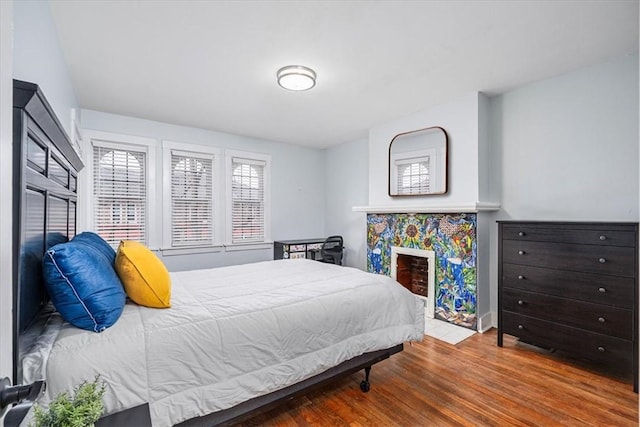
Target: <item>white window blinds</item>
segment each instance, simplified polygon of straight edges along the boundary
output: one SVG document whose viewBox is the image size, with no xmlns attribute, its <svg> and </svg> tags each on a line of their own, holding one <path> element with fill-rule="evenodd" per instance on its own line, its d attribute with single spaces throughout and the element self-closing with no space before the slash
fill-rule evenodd
<svg viewBox="0 0 640 427">
<path fill-rule="evenodd" d="M 265 238 L 265 162 L 261 161 L 234 157 L 232 161 L 231 192 L 232 199 L 231 214 L 232 243 L 264 242 Z"/>
<path fill-rule="evenodd" d="M 136 151 L 132 149 L 122 149 L 95 145 L 93 149 L 94 183 L 94 224 L 97 233 L 114 246 L 118 244 L 120 240 L 135 240 L 146 244 L 146 231 L 147 209 L 146 197 L 147 193 L 146 170 L 147 157 L 145 151 Z"/>
<path fill-rule="evenodd" d="M 171 157 L 171 247 L 206 245 L 212 244 L 213 238 L 213 160 L 212 156 L 204 156 L 172 150 Z"/>
<path fill-rule="evenodd" d="M 397 171 L 398 193 L 402 195 L 419 194 L 430 193 L 430 165 L 429 167 L 430 157 L 426 157 L 418 160 L 398 161 L 396 164 Z"/>
</svg>

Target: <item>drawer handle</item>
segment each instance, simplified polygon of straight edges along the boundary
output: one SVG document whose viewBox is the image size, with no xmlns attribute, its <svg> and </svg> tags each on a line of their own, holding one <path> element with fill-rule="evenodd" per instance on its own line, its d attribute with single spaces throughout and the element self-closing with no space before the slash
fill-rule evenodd
<svg viewBox="0 0 640 427">
<path fill-rule="evenodd" d="M 518 233 L 518 236 L 522 237 L 525 236 L 525 233 L 521 231 Z"/>
<path fill-rule="evenodd" d="M 599 238 L 602 242 L 603 241 L 607 239 L 608 238 L 604 235 L 600 235 Z"/>
<path fill-rule="evenodd" d="M 524 305 L 524 301 L 522 300 L 518 300 L 518 305 Z"/>
<path fill-rule="evenodd" d="M 523 255 L 526 253 L 522 250 L 521 250 L 519 251 L 518 252 L 519 255 Z"/>
<path fill-rule="evenodd" d="M 606 292 L 606 288 L 602 287 L 601 287 L 597 290 L 601 293 L 605 293 Z"/>
<path fill-rule="evenodd" d="M 606 263 L 606 259 L 604 258 L 599 258 L 598 262 L 602 264 Z"/>
<path fill-rule="evenodd" d="M 519 275 L 517 278 L 519 279 L 517 280 L 523 280 L 524 278 L 524 276 L 523 275 Z"/>
<path fill-rule="evenodd" d="M 606 319 L 603 317 L 599 317 L 598 320 L 600 323 L 605 323 Z"/>
<path fill-rule="evenodd" d="M 518 329 L 521 330 L 525 329 L 524 328 L 524 326 L 520 324 L 519 326 L 518 324 Z"/>
<path fill-rule="evenodd" d="M 601 346 L 599 346 L 598 349 L 599 352 L 605 352 L 605 348 Z"/>
</svg>

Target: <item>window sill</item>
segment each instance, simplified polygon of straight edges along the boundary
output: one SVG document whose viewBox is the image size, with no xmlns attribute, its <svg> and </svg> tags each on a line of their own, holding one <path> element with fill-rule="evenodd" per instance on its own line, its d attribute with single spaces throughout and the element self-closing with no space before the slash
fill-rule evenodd
<svg viewBox="0 0 640 427">
<path fill-rule="evenodd" d="M 173 256 L 194 254 L 207 253 L 214 253 L 221 252 L 222 248 L 222 245 L 215 245 L 217 246 L 195 247 L 184 247 L 180 248 L 160 249 L 159 252 L 164 256 Z"/>
<path fill-rule="evenodd" d="M 227 252 L 246 250 L 256 250 L 273 249 L 273 242 L 254 242 L 252 243 L 232 243 L 224 245 L 226 253 Z"/>
</svg>

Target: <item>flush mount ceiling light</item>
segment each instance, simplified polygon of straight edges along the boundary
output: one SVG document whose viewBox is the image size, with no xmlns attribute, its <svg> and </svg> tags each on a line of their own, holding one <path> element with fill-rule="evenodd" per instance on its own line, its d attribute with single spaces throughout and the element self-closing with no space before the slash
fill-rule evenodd
<svg viewBox="0 0 640 427">
<path fill-rule="evenodd" d="M 278 84 L 285 89 L 296 91 L 302 91 L 310 89 L 315 86 L 316 80 L 316 73 L 310 68 L 298 65 L 292 65 L 286 66 L 278 70 L 277 75 Z"/>
</svg>

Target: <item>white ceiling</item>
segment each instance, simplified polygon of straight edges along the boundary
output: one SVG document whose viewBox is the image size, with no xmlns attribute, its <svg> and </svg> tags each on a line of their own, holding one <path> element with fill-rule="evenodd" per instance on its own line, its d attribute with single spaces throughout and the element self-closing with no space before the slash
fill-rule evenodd
<svg viewBox="0 0 640 427">
<path fill-rule="evenodd" d="M 638 51 L 639 1 L 488 1 L 52 1 L 52 10 L 79 102 L 83 108 L 307 146 L 325 147 L 365 137 L 370 127 L 448 101 L 474 90 L 494 95 L 524 84 Z M 281 66 L 299 64 L 313 68 L 318 75 L 316 88 L 305 92 L 289 92 L 276 85 L 276 72 Z"/>
</svg>

